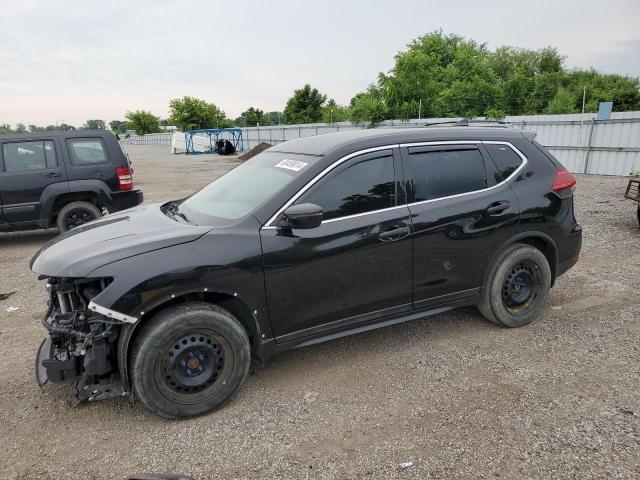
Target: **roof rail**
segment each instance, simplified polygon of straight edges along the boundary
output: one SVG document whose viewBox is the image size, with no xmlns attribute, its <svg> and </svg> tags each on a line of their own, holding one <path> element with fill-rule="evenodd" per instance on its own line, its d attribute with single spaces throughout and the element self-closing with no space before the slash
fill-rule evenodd
<svg viewBox="0 0 640 480">
<path fill-rule="evenodd" d="M 510 124 L 506 122 L 502 121 L 494 120 L 477 120 L 462 118 L 464 119 L 458 120 L 446 121 L 429 123 L 425 123 L 425 126 L 451 125 L 454 126 L 472 126 L 478 124 L 483 126 L 492 127 L 509 128 Z"/>
</svg>

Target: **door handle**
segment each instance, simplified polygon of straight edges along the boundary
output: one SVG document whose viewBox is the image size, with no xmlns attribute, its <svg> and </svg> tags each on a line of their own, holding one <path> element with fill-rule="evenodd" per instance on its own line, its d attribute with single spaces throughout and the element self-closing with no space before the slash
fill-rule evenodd
<svg viewBox="0 0 640 480">
<path fill-rule="evenodd" d="M 61 174 L 59 173 L 49 173 L 44 175 L 46 176 L 44 177 L 48 178 L 52 178 L 61 177 Z"/>
<path fill-rule="evenodd" d="M 498 201 L 500 202 L 495 202 L 489 205 L 486 211 L 489 215 L 497 216 L 506 213 L 510 208 L 511 204 L 507 201 Z"/>
<path fill-rule="evenodd" d="M 408 226 L 399 227 L 390 229 L 379 234 L 378 237 L 381 241 L 396 241 L 404 238 L 409 235 L 410 231 Z"/>
</svg>

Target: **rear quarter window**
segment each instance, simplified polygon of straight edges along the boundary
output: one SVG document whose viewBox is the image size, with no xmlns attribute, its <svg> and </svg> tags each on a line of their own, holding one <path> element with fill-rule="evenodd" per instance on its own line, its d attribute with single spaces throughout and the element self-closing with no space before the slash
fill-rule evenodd
<svg viewBox="0 0 640 480">
<path fill-rule="evenodd" d="M 80 139 L 68 139 L 66 141 L 71 159 L 72 164 L 76 166 L 93 165 L 97 164 L 108 163 L 109 159 L 107 155 L 105 145 L 101 139 L 91 139 L 84 138 Z"/>
<path fill-rule="evenodd" d="M 507 145 L 501 144 L 490 144 L 486 143 L 485 147 L 496 165 L 503 180 L 510 177 L 517 169 L 523 163 L 523 159 L 511 148 Z"/>
</svg>

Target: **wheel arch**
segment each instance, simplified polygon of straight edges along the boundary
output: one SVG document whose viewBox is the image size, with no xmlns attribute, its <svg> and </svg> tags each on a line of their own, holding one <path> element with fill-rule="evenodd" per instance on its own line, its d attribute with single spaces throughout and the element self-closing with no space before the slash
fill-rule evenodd
<svg viewBox="0 0 640 480">
<path fill-rule="evenodd" d="M 543 232 L 537 231 L 528 231 L 519 233 L 510 238 L 501 245 L 494 253 L 485 273 L 484 280 L 486 280 L 486 276 L 498 255 L 507 247 L 515 243 L 521 243 L 529 245 L 539 250 L 545 255 L 550 267 L 552 278 L 551 287 L 555 284 L 558 259 L 558 248 L 556 243 L 551 236 Z"/>
<path fill-rule="evenodd" d="M 131 382 L 129 377 L 130 365 L 130 347 L 141 328 L 147 322 L 157 313 L 173 305 L 194 301 L 206 302 L 217 305 L 225 309 L 238 319 L 249 338 L 252 354 L 263 336 L 256 315 L 258 311 L 254 309 L 244 300 L 235 295 L 219 291 L 200 291 L 186 292 L 174 297 L 166 297 L 154 304 L 152 308 L 145 312 L 136 323 L 123 325 L 118 340 L 118 367 L 125 390 L 131 392 Z"/>
</svg>

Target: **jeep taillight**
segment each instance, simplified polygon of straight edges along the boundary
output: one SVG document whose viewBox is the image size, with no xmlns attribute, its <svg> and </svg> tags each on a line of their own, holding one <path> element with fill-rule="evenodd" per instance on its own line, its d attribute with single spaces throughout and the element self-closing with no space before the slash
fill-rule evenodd
<svg viewBox="0 0 640 480">
<path fill-rule="evenodd" d="M 119 190 L 132 190 L 133 186 L 131 173 L 129 167 L 116 167 L 116 173 L 118 180 L 119 186 Z"/>
<path fill-rule="evenodd" d="M 557 193 L 568 189 L 572 189 L 576 184 L 576 179 L 567 169 L 556 170 L 556 172 L 551 190 Z"/>
</svg>

